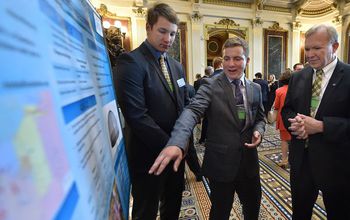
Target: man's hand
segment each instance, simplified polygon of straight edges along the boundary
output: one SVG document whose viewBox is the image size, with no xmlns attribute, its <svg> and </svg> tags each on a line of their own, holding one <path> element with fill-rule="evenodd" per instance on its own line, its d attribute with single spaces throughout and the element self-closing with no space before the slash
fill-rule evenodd
<svg viewBox="0 0 350 220">
<path fill-rule="evenodd" d="M 258 131 L 254 131 L 252 138 L 252 142 L 251 144 L 247 143 L 245 143 L 245 146 L 249 148 L 253 148 L 258 146 L 261 143 L 262 139 L 261 135 Z"/>
<path fill-rule="evenodd" d="M 323 122 L 315 119 L 312 117 L 301 114 L 298 114 L 304 122 L 304 124 L 305 130 L 308 135 L 310 135 L 323 132 Z"/>
<path fill-rule="evenodd" d="M 298 114 L 297 116 L 293 118 L 289 118 L 288 120 L 291 124 L 289 128 L 288 129 L 292 132 L 290 133 L 297 136 L 297 139 L 306 139 L 308 138 L 308 134 L 305 129 L 304 122 L 304 121 L 300 115 Z"/>
<path fill-rule="evenodd" d="M 174 171 L 177 172 L 179 164 L 183 158 L 183 154 L 181 148 L 177 146 L 170 146 L 166 147 L 162 150 L 152 166 L 149 171 L 149 175 L 150 174 L 160 175 L 172 159 L 173 160 L 175 161 L 173 167 Z"/>
</svg>

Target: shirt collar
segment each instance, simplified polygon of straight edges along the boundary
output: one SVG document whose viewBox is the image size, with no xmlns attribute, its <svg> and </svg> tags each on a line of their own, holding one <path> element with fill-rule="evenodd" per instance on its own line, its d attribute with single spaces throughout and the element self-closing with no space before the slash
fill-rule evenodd
<svg viewBox="0 0 350 220">
<path fill-rule="evenodd" d="M 240 79 L 240 80 L 242 83 L 243 87 L 245 87 L 245 74 L 243 73 Z M 232 83 L 233 80 L 232 80 L 226 76 L 230 83 Z"/>
<path fill-rule="evenodd" d="M 163 54 L 163 55 L 166 60 L 167 55 L 166 57 L 166 53 L 163 53 L 155 49 L 148 41 L 147 39 L 143 42 L 145 42 L 145 44 L 149 50 L 150 50 L 152 54 L 156 59 L 157 60 L 159 60 L 160 56 Z"/>
<path fill-rule="evenodd" d="M 321 69 L 323 70 L 325 76 L 327 76 L 333 73 L 337 63 L 338 59 L 336 56 L 335 59 L 327 65 Z M 317 70 L 316 69 L 312 69 L 314 70 L 314 72 L 315 74 Z"/>
</svg>

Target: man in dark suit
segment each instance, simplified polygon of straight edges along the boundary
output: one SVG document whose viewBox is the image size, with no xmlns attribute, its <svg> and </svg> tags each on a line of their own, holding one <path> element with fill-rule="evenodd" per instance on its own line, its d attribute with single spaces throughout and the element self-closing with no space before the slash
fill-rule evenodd
<svg viewBox="0 0 350 220">
<path fill-rule="evenodd" d="M 129 169 L 131 178 L 133 202 L 132 219 L 140 219 L 149 220 L 156 219 L 159 205 L 160 219 L 178 219 L 182 198 L 182 192 L 184 185 L 184 162 L 181 163 L 177 172 L 173 171 L 170 166 L 159 176 L 149 175 L 148 171 L 156 158 L 168 141 L 172 129 L 185 104 L 187 95 L 183 67 L 166 53 L 174 41 L 178 26 L 178 19 L 175 11 L 166 4 L 158 4 L 148 10 L 146 27 L 147 39 L 136 49 L 129 53 L 125 53 L 119 56 L 114 72 L 117 98 L 126 122 L 125 137 Z"/>
<path fill-rule="evenodd" d="M 293 65 L 293 72 L 296 72 L 302 70 L 304 67 L 305 66 L 301 63 L 297 63 Z"/>
<path fill-rule="evenodd" d="M 195 78 L 197 79 L 194 81 L 194 89 L 196 93 L 197 91 L 198 90 L 200 86 L 200 82 L 202 78 L 201 75 L 202 74 L 196 74 Z"/>
<path fill-rule="evenodd" d="M 265 112 L 265 115 L 267 115 L 267 112 L 271 109 L 267 109 L 268 107 L 268 94 L 269 90 L 268 83 L 266 80 L 262 79 L 262 73 L 258 72 L 255 75 L 256 78 L 252 81 L 260 85 L 262 94 L 262 99 Z"/>
<path fill-rule="evenodd" d="M 350 189 L 349 185 L 350 175 L 350 100 L 350 66 L 339 61 L 336 56 L 336 51 L 339 46 L 337 33 L 334 27 L 322 24 L 313 27 L 305 33 L 305 55 L 310 65 L 299 72 L 294 73 L 291 77 L 282 115 L 285 126 L 291 131 L 292 137 L 290 148 L 289 159 L 291 167 L 291 182 L 293 213 L 293 220 L 304 220 L 311 219 L 313 207 L 318 195 L 319 189 L 322 193 L 323 199 L 327 214 L 327 218 L 331 220 L 350 219 Z"/>
<path fill-rule="evenodd" d="M 223 72 L 223 58 L 221 57 L 215 57 L 213 60 L 213 64 L 214 72 L 209 76 L 211 77 L 215 76 Z"/>
<path fill-rule="evenodd" d="M 150 173 L 160 174 L 170 160 L 175 160 L 175 166 L 182 159 L 182 153 L 180 149 L 184 149 L 191 134 L 193 128 L 206 111 L 208 119 L 208 125 L 206 146 L 202 169 L 203 175 L 209 178 L 211 193 L 210 197 L 212 204 L 210 215 L 210 220 L 224 220 L 229 218 L 234 198 L 234 194 L 236 191 L 243 206 L 244 218 L 251 220 L 258 219 L 261 196 L 261 190 L 257 147 L 261 142 L 266 123 L 263 110 L 260 86 L 245 78 L 244 71 L 249 60 L 248 54 L 249 50 L 246 41 L 237 37 L 227 39 L 223 46 L 223 64 L 224 72 L 216 77 L 206 79 L 189 105 L 185 109 L 177 121 L 167 146 L 160 154 L 150 170 Z"/>
</svg>

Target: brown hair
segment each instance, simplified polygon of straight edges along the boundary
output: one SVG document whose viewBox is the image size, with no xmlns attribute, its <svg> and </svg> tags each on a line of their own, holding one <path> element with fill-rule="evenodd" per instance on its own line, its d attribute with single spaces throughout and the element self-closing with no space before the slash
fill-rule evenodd
<svg viewBox="0 0 350 220">
<path fill-rule="evenodd" d="M 293 65 L 293 70 L 295 70 L 298 65 L 303 65 L 303 63 L 297 63 Z"/>
<path fill-rule="evenodd" d="M 247 58 L 249 55 L 249 47 L 247 42 L 243 39 L 239 37 L 235 36 L 234 37 L 227 39 L 224 44 L 222 48 L 222 50 L 227 49 L 225 48 L 230 48 L 238 46 L 241 46 L 243 48 L 244 54 Z"/>
<path fill-rule="evenodd" d="M 217 69 L 221 64 L 222 66 L 223 60 L 223 58 L 221 57 L 215 57 L 213 60 L 212 64 L 214 68 L 215 69 Z"/>
<path fill-rule="evenodd" d="M 148 9 L 147 16 L 147 23 L 151 28 L 157 22 L 159 17 L 161 16 L 165 18 L 170 22 L 177 25 L 179 24 L 179 20 L 177 16 L 175 11 L 167 4 L 163 3 L 159 3 L 157 4 L 156 4 L 152 7 Z"/>
<path fill-rule="evenodd" d="M 288 85 L 289 83 L 289 81 L 292 75 L 292 71 L 289 69 L 288 69 L 282 73 L 280 77 L 279 82 L 283 85 Z"/>
</svg>

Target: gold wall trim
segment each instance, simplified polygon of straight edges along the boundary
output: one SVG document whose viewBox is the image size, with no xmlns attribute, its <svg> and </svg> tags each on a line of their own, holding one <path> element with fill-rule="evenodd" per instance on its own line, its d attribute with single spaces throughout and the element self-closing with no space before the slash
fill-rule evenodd
<svg viewBox="0 0 350 220">
<path fill-rule="evenodd" d="M 115 18 L 117 17 L 116 13 L 111 13 L 113 12 L 108 11 L 107 6 L 104 4 L 100 4 L 100 8 L 96 8 L 97 12 L 103 17 Z"/>
<path fill-rule="evenodd" d="M 278 7 L 274 6 L 264 5 L 263 8 L 265 10 L 273 11 L 277 12 L 281 12 L 290 13 L 291 11 L 291 9 L 287 8 Z"/>
<path fill-rule="evenodd" d="M 226 6 L 237 7 L 246 8 L 250 8 L 252 7 L 252 3 L 236 2 L 227 1 L 221 0 L 203 0 L 203 3 L 210 4 L 221 5 Z"/>
<path fill-rule="evenodd" d="M 310 10 L 300 9 L 298 12 L 298 14 L 302 15 L 315 16 L 323 15 L 333 11 L 334 10 L 335 10 L 334 6 L 331 5 L 331 6 L 326 7 L 326 8 L 315 10 Z"/>
<path fill-rule="evenodd" d="M 241 26 L 235 22 L 235 21 L 228 18 L 223 18 L 225 19 L 222 19 L 218 22 L 214 22 L 214 24 L 223 25 L 228 26 L 226 27 L 233 26 Z"/>
<path fill-rule="evenodd" d="M 246 40 L 248 40 L 248 28 L 245 27 L 233 26 L 220 25 L 216 24 L 214 25 L 210 24 L 206 24 L 205 26 L 204 24 L 204 32 L 205 40 L 209 40 L 209 37 L 220 33 L 223 32 L 231 33 L 242 38 Z"/>
<path fill-rule="evenodd" d="M 280 27 L 278 22 L 275 22 L 273 25 L 267 28 L 269 30 L 276 31 L 285 32 L 289 30 L 286 30 L 281 27 Z"/>
</svg>

